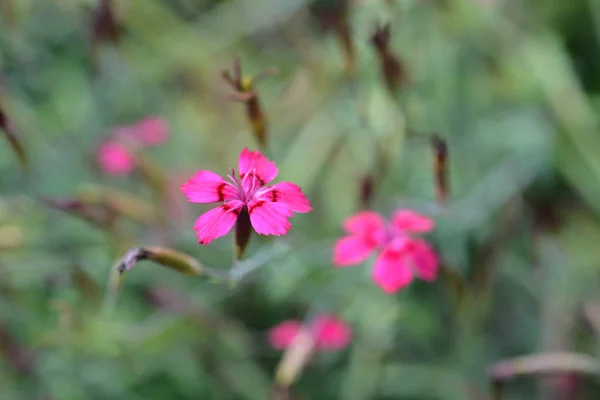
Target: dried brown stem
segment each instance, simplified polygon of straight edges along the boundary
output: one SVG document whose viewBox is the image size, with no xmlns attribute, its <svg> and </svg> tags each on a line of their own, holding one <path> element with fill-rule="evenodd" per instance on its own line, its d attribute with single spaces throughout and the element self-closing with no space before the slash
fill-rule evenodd
<svg viewBox="0 0 600 400">
<path fill-rule="evenodd" d="M 2 109 L 0 104 L 0 131 L 3 131 L 10 145 L 14 152 L 17 156 L 22 168 L 26 171 L 29 167 L 29 161 L 25 150 L 22 144 L 18 134 L 13 124 Z"/>
<path fill-rule="evenodd" d="M 431 141 L 434 157 L 434 164 L 435 182 L 438 201 L 441 205 L 445 203 L 448 195 L 448 152 L 446 140 L 437 135 L 433 135 Z"/>
<path fill-rule="evenodd" d="M 243 76 L 239 59 L 234 60 L 233 72 L 223 71 L 221 75 L 225 82 L 236 91 L 228 96 L 231 100 L 235 101 L 244 102 L 246 106 L 246 113 L 256 139 L 263 150 L 266 149 L 267 139 L 267 121 L 260 105 L 258 93 L 254 88 L 254 85 L 261 80 L 278 72 L 277 68 L 272 68 L 265 70 L 250 78 Z"/>
<path fill-rule="evenodd" d="M 593 357 L 587 355 L 570 352 L 555 352 L 549 353 L 535 354 L 501 361 L 491 366 L 488 372 L 489 378 L 493 387 L 494 397 L 497 400 L 501 399 L 502 395 L 502 383 L 520 376 L 534 375 L 538 376 L 542 375 L 562 373 L 575 373 L 581 375 L 591 375 L 597 378 L 600 377 L 600 361 Z"/>
<path fill-rule="evenodd" d="M 119 288 L 123 281 L 123 274 L 139 262 L 145 260 L 150 260 L 160 265 L 174 270 L 185 275 L 201 277 L 199 276 L 204 276 L 226 280 L 228 275 L 219 272 L 210 270 L 206 268 L 198 261 L 194 258 L 186 254 L 171 249 L 158 247 L 138 247 L 129 250 L 118 263 L 115 269 L 111 270 L 106 294 L 104 304 L 104 309 L 109 312 L 114 306 Z"/>
<path fill-rule="evenodd" d="M 236 283 L 248 274 L 275 257 L 287 251 L 288 246 L 275 245 L 259 252 L 251 258 L 240 262 L 235 262 L 232 268 L 226 272 L 206 267 L 192 256 L 169 248 L 159 247 L 138 247 L 130 249 L 111 270 L 103 307 L 106 312 L 110 312 L 115 304 L 118 291 L 123 281 L 123 275 L 140 261 L 150 260 L 162 266 L 176 271 L 187 276 L 204 277 L 224 282 Z"/>
</svg>

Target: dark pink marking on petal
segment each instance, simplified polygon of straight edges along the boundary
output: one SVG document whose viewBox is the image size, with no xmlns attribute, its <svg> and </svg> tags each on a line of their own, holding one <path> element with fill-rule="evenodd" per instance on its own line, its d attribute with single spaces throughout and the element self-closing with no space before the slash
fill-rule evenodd
<svg viewBox="0 0 600 400">
<path fill-rule="evenodd" d="M 299 186 L 289 182 L 282 182 L 272 186 L 271 189 L 264 194 L 264 198 L 271 202 L 278 202 L 285 205 L 293 212 L 304 213 L 308 212 L 312 210 L 310 203 Z"/>
<path fill-rule="evenodd" d="M 253 196 L 256 191 L 261 189 L 264 185 L 264 183 L 256 174 L 252 172 L 253 173 L 248 173 L 242 177 L 241 181 L 242 187 L 245 193 L 249 196 Z"/>
<path fill-rule="evenodd" d="M 210 171 L 204 170 L 199 170 L 194 176 L 181 186 L 181 190 L 190 202 L 201 203 L 208 203 L 229 200 L 233 200 L 238 198 L 237 191 L 233 185 L 226 181 L 220 176 Z"/>
<path fill-rule="evenodd" d="M 249 172 L 253 171 L 261 186 L 270 182 L 277 176 L 278 170 L 274 162 L 269 160 L 261 153 L 257 151 L 249 151 L 248 148 L 244 148 L 240 154 L 238 164 L 240 175 L 242 179 Z"/>
<path fill-rule="evenodd" d="M 200 216 L 197 220 L 193 228 L 196 232 L 196 235 L 200 244 L 206 245 L 215 239 L 224 236 L 231 230 L 235 223 L 238 215 L 243 205 L 242 201 L 232 200 L 216 208 L 210 210 Z"/>
<path fill-rule="evenodd" d="M 288 219 L 294 214 L 283 204 L 264 201 L 265 200 L 255 199 L 248 204 L 248 210 L 250 215 L 250 219 L 253 227 L 257 233 L 265 235 L 273 235 L 278 236 L 286 234 L 292 225 Z"/>
</svg>

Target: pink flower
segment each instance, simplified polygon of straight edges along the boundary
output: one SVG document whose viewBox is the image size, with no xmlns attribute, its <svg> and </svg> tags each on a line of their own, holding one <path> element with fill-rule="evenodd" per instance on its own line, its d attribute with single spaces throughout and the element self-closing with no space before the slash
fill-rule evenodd
<svg viewBox="0 0 600 400">
<path fill-rule="evenodd" d="M 315 341 L 315 347 L 319 350 L 339 350 L 348 346 L 351 340 L 352 336 L 351 328 L 343 321 L 331 315 L 320 315 L 313 320 L 308 326 Z M 302 322 L 295 320 L 287 320 L 276 326 L 269 331 L 268 338 L 270 344 L 273 348 L 281 350 L 289 348 L 303 327 Z"/>
<path fill-rule="evenodd" d="M 206 245 L 215 239 L 225 235 L 232 229 L 240 213 L 247 212 L 251 223 L 255 231 L 260 234 L 277 236 L 286 234 L 291 226 L 289 219 L 294 212 L 305 213 L 312 209 L 300 187 L 290 182 L 281 182 L 269 187 L 265 185 L 274 179 L 278 173 L 277 167 L 263 155 L 259 152 L 251 152 L 245 147 L 240 154 L 238 163 L 239 171 L 239 177 L 235 175 L 235 170 L 231 168 L 232 174 L 228 175 L 229 181 L 210 171 L 200 170 L 194 176 L 181 186 L 181 190 L 190 202 L 203 203 L 224 202 L 221 206 L 214 208 L 203 214 L 198 218 L 194 226 L 199 243 Z"/>
<path fill-rule="evenodd" d="M 108 141 L 101 146 L 97 154 L 99 166 L 107 173 L 113 175 L 125 175 L 130 173 L 135 167 L 135 158 L 131 151 L 125 146 L 117 142 L 112 141 Z"/>
<path fill-rule="evenodd" d="M 360 212 L 345 221 L 343 227 L 348 235 L 338 240 L 334 246 L 333 263 L 341 267 L 357 264 L 365 260 L 375 250 L 379 251 L 372 273 L 373 281 L 387 293 L 394 293 L 410 284 L 415 273 L 419 278 L 430 282 L 435 279 L 437 275 L 439 260 L 435 252 L 424 240 L 410 236 L 412 234 L 430 232 L 434 227 L 434 221 L 411 210 L 400 209 L 394 214 L 390 224 L 386 224 L 384 220 L 378 213 L 371 211 Z"/>
<path fill-rule="evenodd" d="M 155 146 L 160 144 L 168 138 L 169 132 L 167 124 L 162 118 L 156 117 L 151 117 L 144 119 L 135 124 L 118 128 L 114 131 L 114 135 L 125 139 L 131 141 L 140 146 Z"/>
<path fill-rule="evenodd" d="M 97 157 L 100 167 L 107 173 L 113 175 L 125 175 L 131 173 L 135 166 L 135 151 L 146 146 L 155 146 L 163 142 L 168 136 L 168 127 L 166 123 L 163 119 L 156 117 L 149 117 L 135 124 L 126 126 L 122 126 L 113 130 L 111 138 L 104 143 L 98 151 Z"/>
</svg>

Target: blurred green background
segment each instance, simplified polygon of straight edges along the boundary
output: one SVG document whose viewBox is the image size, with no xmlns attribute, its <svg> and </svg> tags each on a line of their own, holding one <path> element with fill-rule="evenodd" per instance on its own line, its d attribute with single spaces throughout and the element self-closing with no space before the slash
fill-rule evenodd
<svg viewBox="0 0 600 400">
<path fill-rule="evenodd" d="M 31 167 L 23 169 L 9 142 L 0 136 L 0 399 L 271 399 L 274 372 L 282 353 L 269 348 L 265 332 L 280 321 L 328 312 L 339 315 L 353 327 L 353 342 L 347 350 L 317 355 L 291 390 L 293 399 L 600 399 L 600 190 L 600 0 L 353 0 L 345 17 L 338 0 L 115 0 L 110 6 L 120 31 L 115 38 L 99 35 L 106 26 L 95 0 L 3 0 L 0 7 L 0 104 L 24 148 Z M 233 284 L 188 277 L 145 260 L 127 273 L 111 313 L 101 311 L 109 275 L 128 248 L 143 245 L 166 246 L 196 257 L 200 262 L 225 272 L 232 266 L 231 234 L 204 247 L 195 242 L 193 221 L 209 207 L 187 203 L 178 186 L 200 168 L 226 174 L 243 147 L 258 148 L 241 102 L 231 102 L 220 71 L 231 68 L 236 56 L 248 76 L 275 66 L 279 72 L 256 85 L 269 126 L 267 154 L 280 168 L 279 179 L 299 184 L 312 202 L 314 211 L 294 217 L 290 235 L 275 239 L 253 236 L 243 264 L 253 270 Z M 372 198 L 372 208 L 387 216 L 401 206 L 434 216 L 437 226 L 429 238 L 442 259 L 443 269 L 435 283 L 416 282 L 396 295 L 386 295 L 370 281 L 370 261 L 354 268 L 336 269 L 331 266 L 331 245 L 342 234 L 341 222 L 359 209 L 362 179 L 373 171 L 382 156 L 391 162 Z M 164 145 L 143 151 L 150 173 L 118 177 L 106 175 L 96 166 L 96 151 L 114 128 L 155 115 L 165 118 L 172 134 Z M 409 81 L 392 95 L 386 87 L 370 37 L 378 21 L 391 23 L 391 50 L 404 63 Z M 56 206 L 56 201 L 106 202 L 105 195 L 131 206 L 109 227 L 91 223 Z M 433 154 L 427 138 L 434 132 L 448 141 L 449 198 L 445 209 L 437 206 Z M 339 35 L 340 19 L 348 24 L 356 62 L 351 76 Z M 516 363 L 501 364 L 497 375 L 496 363 L 522 356 L 533 357 Z"/>
</svg>

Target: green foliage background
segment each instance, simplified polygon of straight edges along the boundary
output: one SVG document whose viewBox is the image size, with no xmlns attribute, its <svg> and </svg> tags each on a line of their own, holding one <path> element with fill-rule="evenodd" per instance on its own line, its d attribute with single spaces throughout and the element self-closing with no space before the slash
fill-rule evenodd
<svg viewBox="0 0 600 400">
<path fill-rule="evenodd" d="M 600 5 L 599 1 L 442 0 L 354 1 L 349 15 L 356 52 L 356 73 L 350 82 L 344 72 L 344 57 L 333 29 L 319 27 L 305 0 L 116 0 L 115 11 L 125 30 L 119 43 L 102 45 L 93 60 L 89 25 L 96 5 L 93 0 L 13 0 L 0 7 L 0 101 L 19 133 L 32 167 L 24 173 L 6 141 L 0 139 L 0 399 L 269 399 L 274 371 L 281 354 L 269 348 L 264 336 L 269 328 L 288 318 L 303 319 L 320 312 L 336 312 L 354 327 L 354 341 L 346 351 L 319 355 L 307 368 L 291 392 L 302 399 L 487 399 L 495 396 L 487 370 L 498 361 L 524 355 L 568 351 L 591 357 L 577 372 L 578 399 L 596 399 L 600 394 L 597 381 L 600 323 L 600 142 L 598 118 L 600 81 Z M 243 147 L 257 148 L 240 103 L 229 102 L 220 70 L 229 69 L 236 56 L 249 76 L 276 65 L 280 72 L 257 86 L 269 126 L 269 156 L 281 169 L 278 179 L 299 183 L 313 204 L 314 212 L 294 217 L 290 235 L 276 239 L 254 236 L 246 256 L 255 269 L 234 285 L 187 277 L 145 261 L 127 273 L 112 314 L 101 314 L 102 299 L 111 269 L 130 246 L 160 245 L 186 252 L 212 268 L 227 271 L 232 264 L 231 238 L 222 238 L 205 247 L 197 245 L 192 229 L 195 218 L 208 207 L 187 204 L 177 187 L 200 168 L 225 174 Z M 429 238 L 443 259 L 443 272 L 435 283 L 417 282 L 394 296 L 387 296 L 370 282 L 369 262 L 358 268 L 333 269 L 330 245 L 341 235 L 340 222 L 359 209 L 360 181 L 377 163 L 374 146 L 381 146 L 393 162 L 374 198 L 373 208 L 388 216 L 396 207 L 409 207 L 434 216 L 438 227 Z M 167 143 L 144 154 L 169 184 L 159 191 L 138 175 L 118 179 L 101 173 L 95 165 L 95 150 L 116 126 L 131 123 L 150 115 L 160 115 L 170 123 L 171 135 Z M 135 195 L 135 210 L 151 207 L 150 219 L 121 218 L 116 229 L 108 232 L 46 205 L 41 199 L 71 198 L 92 185 Z M 369 41 L 376 19 L 392 24 L 392 47 L 406 65 L 411 83 L 393 99 L 382 82 L 377 56 Z M 444 211 L 436 207 L 433 159 L 426 135 L 434 131 L 448 140 L 451 197 Z M 503 385 L 502 399 L 559 398 L 563 375 L 544 380 L 534 373 Z"/>
</svg>

